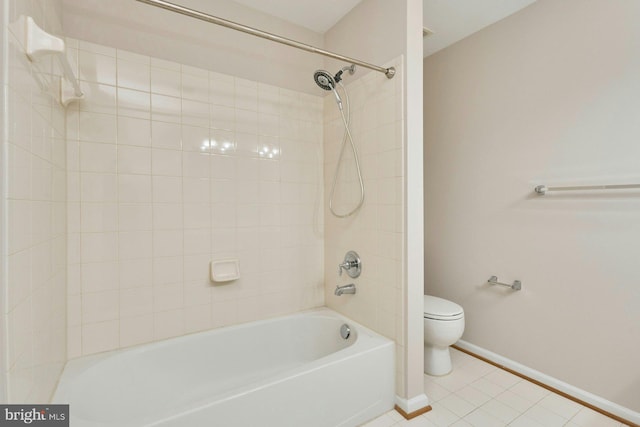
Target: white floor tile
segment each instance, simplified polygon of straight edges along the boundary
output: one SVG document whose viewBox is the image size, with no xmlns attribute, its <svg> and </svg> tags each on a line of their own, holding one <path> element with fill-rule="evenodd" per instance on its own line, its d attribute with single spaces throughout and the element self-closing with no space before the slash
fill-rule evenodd
<svg viewBox="0 0 640 427">
<path fill-rule="evenodd" d="M 404 418 L 399 412 L 394 409 L 390 411 L 386 413 L 386 414 L 397 422 L 404 420 Z"/>
<path fill-rule="evenodd" d="M 562 417 L 556 414 L 542 406 L 537 404 L 531 408 L 524 413 L 526 416 L 546 427 L 560 427 L 567 423 L 568 419 Z"/>
<path fill-rule="evenodd" d="M 537 403 L 551 392 L 539 386 L 528 381 L 521 381 L 509 389 L 513 392 L 532 403 Z"/>
<path fill-rule="evenodd" d="M 475 359 L 470 361 L 459 368 L 457 366 L 456 369 L 460 369 L 466 373 L 471 378 L 471 382 L 486 375 L 500 369 L 492 365 L 484 362 L 478 359 Z"/>
<path fill-rule="evenodd" d="M 465 375 L 464 371 L 455 369 L 447 375 L 443 376 L 437 377 L 428 376 L 430 379 L 439 385 L 452 392 L 458 391 L 463 388 L 469 384 L 469 378 Z"/>
<path fill-rule="evenodd" d="M 425 375 L 424 383 L 425 393 L 429 398 L 430 402 L 436 402 L 450 394 L 451 392 L 437 383 L 438 382 L 432 381 L 429 377 Z"/>
<path fill-rule="evenodd" d="M 458 421 L 451 425 L 451 427 L 474 427 L 473 425 L 462 419 L 458 420 Z"/>
<path fill-rule="evenodd" d="M 362 427 L 389 427 L 393 426 L 398 422 L 386 414 L 383 414 L 383 415 L 367 423 L 362 425 Z"/>
<path fill-rule="evenodd" d="M 406 420 L 402 421 L 394 426 L 395 427 L 436 427 L 435 425 L 421 415 L 410 420 Z"/>
<path fill-rule="evenodd" d="M 507 424 L 517 418 L 521 413 L 501 402 L 497 400 L 493 399 L 488 402 L 480 407 L 483 411 L 501 421 L 506 424 Z"/>
<path fill-rule="evenodd" d="M 546 427 L 535 421 L 525 415 L 521 415 L 521 416 L 517 418 L 509 424 L 509 427 Z"/>
<path fill-rule="evenodd" d="M 479 407 L 486 403 L 492 399 L 492 397 L 474 387 L 470 385 L 454 393 L 456 394 L 477 407 Z"/>
<path fill-rule="evenodd" d="M 506 389 L 510 388 L 518 383 L 523 380 L 521 378 L 508 372 L 504 371 L 500 369 L 498 369 L 483 377 L 488 380 L 495 383 L 500 386 Z"/>
<path fill-rule="evenodd" d="M 488 380 L 481 378 L 470 385 L 491 397 L 496 397 L 500 394 L 506 390 L 504 388 Z"/>
<path fill-rule="evenodd" d="M 452 394 L 442 399 L 439 403 L 442 404 L 441 405 L 460 417 L 464 417 L 475 409 L 477 407 L 468 402 L 455 394 Z"/>
<path fill-rule="evenodd" d="M 540 401 L 540 405 L 563 417 L 564 418 L 569 419 L 575 416 L 583 407 L 583 406 L 577 403 L 554 393 L 551 393 Z"/>
<path fill-rule="evenodd" d="M 506 426 L 506 423 L 503 422 L 489 414 L 481 409 L 476 409 L 476 410 L 464 417 L 463 420 L 467 422 L 471 425 L 475 427 L 499 427 Z"/>
<path fill-rule="evenodd" d="M 571 418 L 570 422 L 578 426 L 583 427 L 617 427 L 621 424 L 616 421 L 597 412 L 583 406 L 578 413 L 572 418 Z"/>
<path fill-rule="evenodd" d="M 501 402 L 514 409 L 520 413 L 523 413 L 531 407 L 534 403 L 527 400 L 510 390 L 506 390 L 506 391 L 496 397 L 496 401 L 497 400 Z"/>
<path fill-rule="evenodd" d="M 446 427 L 451 425 L 461 418 L 455 414 L 451 411 L 438 403 L 435 403 L 430 406 L 432 406 L 432 410 L 422 415 L 430 421 L 435 425 L 439 427 Z"/>
</svg>

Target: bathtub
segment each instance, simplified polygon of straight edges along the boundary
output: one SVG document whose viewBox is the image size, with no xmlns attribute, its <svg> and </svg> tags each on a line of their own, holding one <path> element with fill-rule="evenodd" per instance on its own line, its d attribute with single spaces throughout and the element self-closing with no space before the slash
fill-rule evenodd
<svg viewBox="0 0 640 427">
<path fill-rule="evenodd" d="M 70 404 L 71 427 L 118 426 L 135 426 L 312 427 L 356 426 L 393 408 L 394 402 L 394 346 L 393 342 L 330 310 L 324 308 L 289 316 L 208 331 L 132 348 L 75 359 L 67 363 L 52 402 Z M 352 332 L 346 340 L 341 337 L 340 329 L 347 322 Z"/>
</svg>

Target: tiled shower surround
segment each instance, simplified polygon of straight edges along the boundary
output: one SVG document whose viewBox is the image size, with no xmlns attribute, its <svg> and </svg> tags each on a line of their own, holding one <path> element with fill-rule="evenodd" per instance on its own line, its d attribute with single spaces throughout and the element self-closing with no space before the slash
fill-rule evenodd
<svg viewBox="0 0 640 427">
<path fill-rule="evenodd" d="M 0 335 L 7 334 L 0 348 L 7 360 L 1 365 L 0 386 L 7 386 L 7 402 L 47 402 L 66 361 L 66 210 L 65 131 L 64 110 L 45 88 L 51 82 L 55 88 L 60 74 L 57 63 L 48 58 L 32 63 L 27 60 L 19 40 L 20 28 L 14 24 L 20 14 L 32 15 L 47 31 L 60 34 L 60 4 L 56 2 L 12 2 L 10 6 L 3 5 L 4 13 L 8 12 L 9 31 L 4 33 L 1 41 L 2 61 L 6 71 L 2 76 L 3 91 L 2 128 L 2 203 L 6 219 L 2 226 L 6 243 L 2 249 L 2 279 L 7 284 L 2 306 L 0 326 L 7 325 Z"/>
<path fill-rule="evenodd" d="M 325 187 L 325 300 L 327 306 L 394 340 L 396 344 L 396 392 L 402 396 L 404 372 L 403 290 L 406 285 L 403 271 L 405 232 L 404 216 L 403 83 L 402 56 L 384 65 L 396 67 L 396 77 L 390 80 L 384 74 L 358 69 L 353 77 L 346 75 L 345 80 L 350 103 L 351 117 L 350 128 L 358 153 L 365 190 L 365 201 L 361 209 L 347 218 L 337 218 L 330 213 L 328 203 L 344 133 L 344 126 L 333 94 L 326 95 L 324 109 Z M 360 198 L 360 187 L 351 148 L 347 140 L 335 193 L 333 207 L 338 214 L 345 214 L 356 206 Z M 345 274 L 338 276 L 337 267 L 349 249 L 358 252 L 362 261 L 362 276 L 352 280 Z M 354 282 L 358 291 L 355 297 L 334 295 L 335 286 Z M 341 91 L 345 113 L 347 109 L 347 98 Z"/>
<path fill-rule="evenodd" d="M 80 80 L 87 97 L 67 109 L 68 233 L 68 358 L 85 355 L 324 305 L 323 174 L 323 98 L 89 43 L 68 39 L 69 55 L 77 61 Z M 209 276 L 210 260 L 239 258 L 241 279 L 228 283 L 211 283 Z"/>
</svg>

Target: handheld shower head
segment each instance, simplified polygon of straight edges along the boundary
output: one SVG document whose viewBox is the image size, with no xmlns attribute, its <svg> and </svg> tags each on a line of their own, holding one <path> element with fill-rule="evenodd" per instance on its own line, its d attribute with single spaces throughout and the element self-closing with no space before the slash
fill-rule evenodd
<svg viewBox="0 0 640 427">
<path fill-rule="evenodd" d="M 321 88 L 328 91 L 335 89 L 336 83 L 333 77 L 329 72 L 322 70 L 317 70 L 314 74 L 314 79 L 317 85 Z"/>
<path fill-rule="evenodd" d="M 314 79 L 317 85 L 324 90 L 333 91 L 338 105 L 341 111 L 343 108 L 342 101 L 336 89 L 336 82 L 333 76 L 329 72 L 322 70 L 317 70 L 314 74 Z"/>
</svg>

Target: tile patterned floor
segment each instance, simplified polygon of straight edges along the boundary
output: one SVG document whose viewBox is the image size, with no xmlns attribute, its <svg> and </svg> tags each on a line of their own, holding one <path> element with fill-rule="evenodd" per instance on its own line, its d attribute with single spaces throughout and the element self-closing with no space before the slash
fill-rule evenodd
<svg viewBox="0 0 640 427">
<path fill-rule="evenodd" d="M 440 427 L 448 426 L 463 427 L 499 427 L 503 426 L 524 427 L 620 427 L 625 425 L 525 380 L 457 350 L 451 349 L 454 370 L 451 374 L 441 377 L 424 376 L 425 391 L 431 401 L 432 411 L 408 421 L 395 411 L 391 411 L 363 425 L 362 427 Z"/>
</svg>

